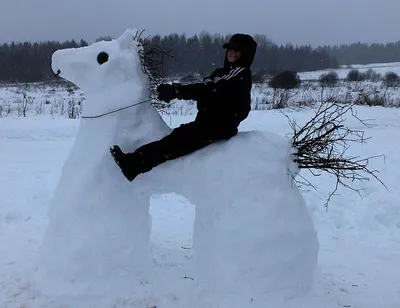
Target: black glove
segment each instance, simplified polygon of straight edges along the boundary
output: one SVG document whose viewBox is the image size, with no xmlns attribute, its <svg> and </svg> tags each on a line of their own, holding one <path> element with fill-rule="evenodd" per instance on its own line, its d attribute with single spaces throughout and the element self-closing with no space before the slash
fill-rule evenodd
<svg viewBox="0 0 400 308">
<path fill-rule="evenodd" d="M 157 87 L 158 96 L 158 100 L 159 99 L 168 103 L 172 100 L 178 97 L 178 88 L 176 84 L 162 84 Z"/>
</svg>

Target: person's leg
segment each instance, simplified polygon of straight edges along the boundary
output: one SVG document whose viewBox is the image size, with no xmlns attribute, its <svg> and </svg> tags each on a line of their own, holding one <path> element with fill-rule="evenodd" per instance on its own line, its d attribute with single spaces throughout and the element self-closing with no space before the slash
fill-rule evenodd
<svg viewBox="0 0 400 308">
<path fill-rule="evenodd" d="M 134 151 L 135 152 L 124 154 L 117 145 L 110 151 L 115 160 L 128 180 L 132 181 L 138 174 L 148 172 L 153 168 L 169 160 L 175 159 L 191 153 L 212 143 L 219 139 L 209 137 L 206 129 L 195 122 L 182 125 L 174 130 L 171 133 L 160 140 L 144 145 Z"/>
</svg>

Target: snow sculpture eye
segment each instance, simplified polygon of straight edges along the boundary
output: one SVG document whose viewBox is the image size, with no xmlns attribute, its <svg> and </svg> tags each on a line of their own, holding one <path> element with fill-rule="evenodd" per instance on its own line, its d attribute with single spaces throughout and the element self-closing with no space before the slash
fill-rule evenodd
<svg viewBox="0 0 400 308">
<path fill-rule="evenodd" d="M 98 54 L 97 59 L 98 63 L 101 65 L 106 62 L 108 61 L 109 56 L 106 52 L 102 52 Z"/>
</svg>

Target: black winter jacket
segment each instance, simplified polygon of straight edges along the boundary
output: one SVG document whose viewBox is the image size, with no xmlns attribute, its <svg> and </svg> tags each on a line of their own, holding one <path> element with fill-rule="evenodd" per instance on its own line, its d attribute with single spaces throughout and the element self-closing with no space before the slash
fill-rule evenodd
<svg viewBox="0 0 400 308">
<path fill-rule="evenodd" d="M 250 111 L 252 82 L 250 69 L 243 67 L 228 67 L 217 68 L 210 76 L 204 78 L 203 82 L 183 85 L 179 86 L 178 94 L 180 99 L 193 100 L 197 101 L 198 114 L 195 121 L 203 122 L 209 126 L 225 128 L 238 127 L 240 123 L 247 117 Z"/>
<path fill-rule="evenodd" d="M 180 85 L 177 92 L 179 99 L 192 100 L 197 101 L 198 114 L 195 121 L 200 123 L 215 130 L 230 131 L 236 131 L 241 121 L 247 118 L 251 108 L 252 74 L 250 68 L 254 59 L 257 45 L 251 36 L 242 34 L 235 34 L 230 41 L 222 46 L 227 49 L 225 55 L 224 66 L 215 70 L 211 75 L 204 78 L 202 82 Z M 228 48 L 240 50 L 242 54 L 236 62 L 232 64 L 227 61 Z"/>
</svg>

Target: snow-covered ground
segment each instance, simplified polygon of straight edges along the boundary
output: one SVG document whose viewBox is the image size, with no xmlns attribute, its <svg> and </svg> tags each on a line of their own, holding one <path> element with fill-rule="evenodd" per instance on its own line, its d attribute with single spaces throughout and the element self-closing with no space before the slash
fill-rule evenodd
<svg viewBox="0 0 400 308">
<path fill-rule="evenodd" d="M 302 191 L 318 232 L 320 243 L 319 265 L 311 303 L 293 303 L 292 307 L 308 307 L 395 308 L 400 307 L 400 193 L 398 189 L 400 181 L 400 163 L 398 138 L 400 134 L 400 110 L 380 107 L 358 107 L 360 118 L 371 119 L 375 127 L 363 128 L 360 123 L 349 119 L 348 126 L 364 129 L 370 139 L 366 145 L 355 145 L 350 151 L 363 157 L 384 154 L 385 160 L 379 158 L 372 161 L 370 168 L 379 170 L 381 178 L 388 187 L 388 191 L 375 180 L 364 183 L 363 199 L 350 190 L 340 189 L 339 194 L 331 199 L 327 212 L 323 205 L 335 182 L 327 176 L 315 177 L 306 172 L 301 173 L 318 187 L 318 191 L 303 189 Z M 61 168 L 73 144 L 80 120 L 54 118 L 48 114 L 28 118 L 8 117 L 0 120 L 0 307 L 54 307 L 37 291 L 30 278 L 47 223 L 47 209 L 61 172 Z M 192 229 L 195 209 L 185 198 L 173 194 L 153 196 L 151 207 L 153 219 L 153 229 L 151 237 L 151 248 L 155 266 L 161 275 L 168 273 L 180 277 L 183 283 L 191 283 L 191 279 L 181 269 L 192 257 Z M 241 125 L 241 130 L 264 130 L 283 135 L 291 132 L 287 120 L 279 110 L 252 111 L 247 120 Z M 301 125 L 313 115 L 313 109 L 285 111 L 291 118 L 295 118 Z M 173 127 L 193 119 L 193 115 L 183 116 L 164 116 L 165 121 Z M 128 301 L 118 303 L 113 307 L 139 307 Z"/>
<path fill-rule="evenodd" d="M 374 82 L 370 81 L 356 82 L 340 81 L 336 87 L 322 89 L 317 81 L 306 81 L 298 88 L 286 91 L 280 90 L 275 91 L 266 84 L 254 84 L 252 91 L 252 110 L 262 110 L 291 107 L 296 108 L 309 107 L 323 101 L 334 99 L 338 102 L 353 102 L 360 100 L 362 104 L 369 104 L 368 100 L 384 106 L 400 107 L 400 97 L 398 88 L 387 88 L 383 86 L 381 81 Z M 73 118 L 79 118 L 87 96 L 79 89 L 67 88 L 63 85 L 32 84 L 30 90 L 24 91 L 24 84 L 0 87 L 0 118 L 14 117 L 24 117 L 24 110 L 27 117 L 49 115 L 54 119 Z M 174 100 L 166 111 L 170 115 L 194 115 L 197 111 L 195 102 Z"/>
<path fill-rule="evenodd" d="M 298 89 L 294 89 L 287 92 L 283 101 L 281 91 L 276 92 L 266 84 L 254 84 L 252 92 L 252 100 L 253 109 L 273 109 L 282 104 L 286 107 L 303 107 L 321 101 L 321 92 L 324 100 L 334 97 L 338 100 L 355 101 L 361 96 L 366 96 L 373 100 L 379 100 L 386 105 L 400 107 L 400 101 L 399 88 L 386 88 L 381 81 L 348 82 L 340 80 L 337 86 L 332 88 L 327 88 L 322 92 L 318 80 L 321 75 L 332 70 L 319 70 L 321 71 L 303 72 L 298 74 L 301 80 L 305 81 Z M 0 84 L 0 117 L 24 117 L 24 109 L 28 115 L 38 115 L 49 114 L 54 118 L 79 118 L 80 114 L 86 98 L 85 93 L 77 88 L 60 80 L 50 83 L 31 83 L 29 89 L 25 89 L 25 84 Z M 393 72 L 400 75 L 400 62 L 362 65 L 353 65 L 349 67 L 342 67 L 336 70 L 340 79 L 346 79 L 348 72 L 353 68 L 358 69 L 361 73 L 371 69 L 383 76 L 387 72 Z M 167 112 L 174 115 L 191 115 L 196 112 L 196 104 L 174 100 Z"/>
<path fill-rule="evenodd" d="M 392 62 L 388 63 L 375 63 L 363 65 L 357 64 L 346 66 L 342 66 L 338 69 L 335 69 L 339 76 L 339 78 L 343 79 L 347 77 L 348 72 L 352 69 L 356 69 L 361 72 L 365 72 L 370 69 L 374 70 L 377 73 L 383 75 L 387 72 L 391 71 L 399 75 L 400 73 L 400 62 Z M 331 71 L 332 70 L 322 70 L 318 71 L 306 72 L 299 73 L 299 77 L 303 80 L 303 79 L 308 80 L 314 80 L 318 79 L 321 74 Z"/>
<path fill-rule="evenodd" d="M 350 150 L 352 154 L 366 157 L 384 154 L 386 159 L 377 158 L 371 161 L 370 169 L 377 169 L 388 190 L 375 180 L 356 185 L 363 187 L 362 199 L 353 191 L 341 188 L 331 200 L 327 212 L 324 205 L 329 194 L 334 188 L 335 180 L 325 175 L 315 177 L 303 170 L 302 175 L 316 185 L 318 190 L 302 187 L 302 192 L 317 230 L 320 243 L 319 265 L 311 302 L 296 301 L 285 307 L 349 307 L 353 308 L 400 307 L 400 266 L 400 193 L 397 188 L 400 182 L 399 154 L 400 109 L 392 108 L 357 106 L 358 115 L 374 126 L 368 128 L 351 118 L 346 122 L 350 127 L 364 130 L 370 139 L 366 145 L 355 144 Z M 33 83 L 28 91 L 23 85 L 0 85 L 0 301 L 0 307 L 60 307 L 53 304 L 40 293 L 31 279 L 44 233 L 48 223 L 47 210 L 60 176 L 62 167 L 71 149 L 78 130 L 80 111 L 85 102 L 85 95 L 81 90 L 59 83 L 47 84 Z M 254 109 L 240 130 L 262 130 L 283 135 L 290 134 L 291 130 L 287 119 L 277 107 L 295 107 L 283 110 L 290 118 L 294 118 L 300 126 L 313 116 L 313 104 L 333 98 L 340 102 L 353 101 L 365 97 L 373 101 L 384 99 L 385 105 L 400 106 L 400 100 L 397 88 L 385 89 L 380 82 L 364 82 L 350 83 L 341 81 L 339 86 L 322 91 L 317 82 L 307 81 L 300 88 L 285 92 L 275 92 L 265 85 L 255 84 L 252 92 Z M 176 286 L 169 284 L 168 277 L 176 278 L 183 285 L 193 283 L 189 273 L 184 271 L 193 258 L 192 233 L 195 207 L 183 197 L 175 194 L 153 196 L 151 207 L 153 222 L 151 238 L 151 249 L 154 265 L 160 281 L 173 290 Z M 191 102 L 174 101 L 164 119 L 172 128 L 195 118 L 196 106 Z M 383 64 L 351 67 L 365 71 L 371 68 L 383 75 L 387 71 L 400 72 L 400 63 Z M 138 304 L 127 298 L 111 307 L 142 307 L 145 303 Z M 317 80 L 324 71 L 300 73 L 300 78 Z M 345 78 L 350 68 L 337 69 L 340 78 Z M 174 296 L 171 290 L 171 303 Z"/>
</svg>

